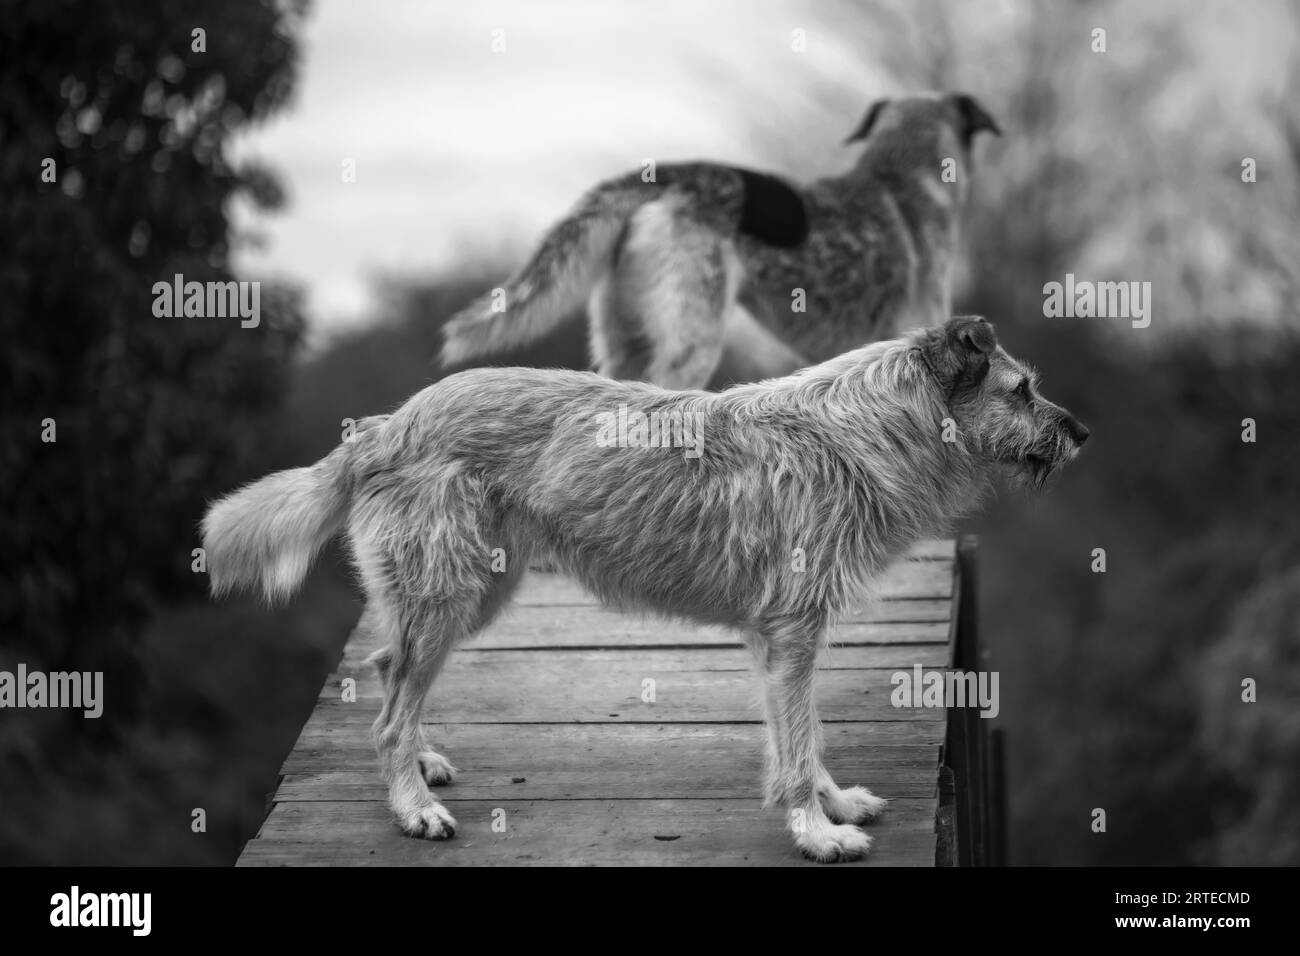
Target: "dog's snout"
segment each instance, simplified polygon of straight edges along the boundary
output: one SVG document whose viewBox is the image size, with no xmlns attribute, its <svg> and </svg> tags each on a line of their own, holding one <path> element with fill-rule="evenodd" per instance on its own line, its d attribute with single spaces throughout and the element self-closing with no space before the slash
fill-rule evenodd
<svg viewBox="0 0 1300 956">
<path fill-rule="evenodd" d="M 1065 423 L 1066 427 L 1074 441 L 1077 445 L 1082 446 L 1087 440 L 1090 434 L 1090 430 L 1081 422 L 1068 413 L 1065 417 Z"/>
</svg>

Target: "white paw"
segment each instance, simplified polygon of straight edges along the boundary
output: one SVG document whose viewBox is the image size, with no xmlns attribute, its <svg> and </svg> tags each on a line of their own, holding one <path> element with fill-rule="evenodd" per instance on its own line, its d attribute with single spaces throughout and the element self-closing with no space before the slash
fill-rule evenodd
<svg viewBox="0 0 1300 956">
<path fill-rule="evenodd" d="M 861 824 L 876 819 L 888 804 L 888 800 L 874 795 L 864 787 L 855 786 L 844 789 L 835 789 L 819 792 L 820 802 L 827 816 L 835 823 L 850 824 Z"/>
<path fill-rule="evenodd" d="M 869 853 L 873 838 L 852 825 L 821 824 L 802 833 L 795 832 L 795 843 L 804 855 L 817 862 L 824 863 L 845 862 L 864 858 Z"/>
<path fill-rule="evenodd" d="M 430 806 L 418 808 L 400 815 L 399 824 L 404 834 L 417 838 L 433 840 L 442 840 L 454 837 L 456 830 L 456 822 L 443 805 L 436 803 Z"/>
<path fill-rule="evenodd" d="M 421 774 L 427 785 L 432 786 L 438 786 L 450 784 L 458 771 L 443 755 L 431 750 L 419 752 L 417 758 Z"/>
</svg>

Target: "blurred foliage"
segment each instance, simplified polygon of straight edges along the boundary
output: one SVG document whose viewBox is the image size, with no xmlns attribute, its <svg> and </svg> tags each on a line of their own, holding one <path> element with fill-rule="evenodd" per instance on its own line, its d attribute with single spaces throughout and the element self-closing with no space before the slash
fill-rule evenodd
<svg viewBox="0 0 1300 956">
<path fill-rule="evenodd" d="M 1300 741 L 1291 718 L 1300 628 L 1295 619 L 1274 614 L 1266 631 L 1239 620 L 1247 595 L 1260 588 L 1269 593 L 1300 566 L 1300 484 L 1293 478 L 1300 467 L 1300 338 L 1293 334 L 1216 332 L 1155 352 L 1115 347 L 1113 338 L 1085 325 L 1059 326 L 1039 320 L 999 325 L 1006 348 L 1029 359 L 1044 373 L 1044 392 L 1079 415 L 1094 431 L 1085 453 L 1043 497 L 1007 496 L 971 524 L 981 535 L 981 626 L 1004 692 L 1001 722 L 1008 733 L 1013 861 L 1024 864 L 1281 863 L 1281 857 L 1233 852 L 1217 835 L 1222 827 L 1247 827 L 1254 845 L 1291 846 L 1286 863 L 1298 863 L 1294 812 L 1264 795 L 1295 792 L 1300 783 Z M 1246 676 L 1260 681 L 1260 704 L 1242 703 L 1239 683 Z M 1091 832 L 1091 812 L 1099 807 L 1108 811 L 1107 833 Z M 1241 421 L 1255 418 L 1259 441 L 1243 443 Z M 1091 571 L 1093 548 L 1106 549 L 1106 573 Z M 987 289 L 977 301 L 993 306 L 1006 296 Z M 1266 338 L 1270 356 L 1254 358 L 1264 347 L 1235 340 Z M 1265 670 L 1261 658 L 1291 667 Z"/>
<path fill-rule="evenodd" d="M 232 167 L 225 157 L 230 137 L 284 105 L 293 84 L 302 3 L 210 0 L 141 4 L 2 1 L 0 7 L 0 264 L 3 432 L 0 436 L 0 489 L 7 546 L 0 550 L 0 604 L 6 668 L 21 660 L 34 669 L 104 671 L 108 703 L 102 719 L 8 711 L 4 721 L 0 846 L 23 857 L 40 853 L 45 829 L 77 830 L 63 819 L 36 826 L 14 804 L 40 805 L 49 788 L 95 786 L 98 772 L 129 773 L 121 752 L 135 736 L 148 698 L 148 676 L 135 650 L 137 635 L 163 599 L 202 595 L 207 578 L 190 570 L 203 501 L 228 487 L 258 445 L 262 416 L 274 406 L 302 326 L 294 291 L 262 288 L 260 326 L 245 329 L 236 318 L 155 318 L 152 286 L 179 273 L 199 282 L 231 280 L 228 206 L 238 196 L 263 205 L 280 197 L 266 169 Z M 56 442 L 41 441 L 45 419 L 55 422 Z M 195 51 L 194 29 L 205 30 L 205 51 Z"/>
<path fill-rule="evenodd" d="M 1228 805 L 1216 804 L 1212 832 L 1200 847 L 1199 860 L 1229 865 L 1295 865 L 1300 858 L 1300 773 L 1294 772 L 1300 746 L 1300 640 L 1296 640 L 1300 617 L 1300 556 L 1292 554 L 1290 568 L 1273 568 L 1226 616 L 1220 635 L 1200 660 L 1194 691 L 1206 701 L 1198 749 L 1206 752 L 1215 771 L 1229 781 L 1229 791 L 1238 798 Z M 1257 703 L 1243 706 L 1244 679 L 1254 680 Z"/>
</svg>

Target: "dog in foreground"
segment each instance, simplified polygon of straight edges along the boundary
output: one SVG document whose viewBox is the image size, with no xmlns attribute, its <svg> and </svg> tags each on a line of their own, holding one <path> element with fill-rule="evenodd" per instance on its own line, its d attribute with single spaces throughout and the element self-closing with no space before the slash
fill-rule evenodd
<svg viewBox="0 0 1300 956">
<path fill-rule="evenodd" d="M 568 314 L 588 304 L 593 365 L 610 378 L 648 381 L 670 388 L 703 388 L 720 366 L 735 381 L 778 376 L 914 326 L 939 325 L 950 316 L 950 277 L 970 182 L 972 140 L 980 131 L 1000 132 L 994 119 L 971 95 L 940 94 L 876 101 L 847 142 L 864 144 L 854 165 L 843 174 L 798 187 L 768 174 L 707 162 L 659 164 L 650 182 L 642 170 L 598 184 L 546 235 L 529 262 L 501 288 L 476 301 L 447 323 L 442 358 L 448 364 L 526 344 L 559 325 Z"/>
<path fill-rule="evenodd" d="M 404 833 L 430 839 L 451 838 L 457 825 L 429 787 L 449 782 L 455 768 L 422 737 L 422 701 L 453 647 L 489 625 L 531 562 L 539 558 L 572 575 L 609 604 L 729 626 L 741 632 L 755 662 L 768 729 L 764 786 L 767 803 L 782 805 L 800 851 L 820 862 L 864 857 L 872 841 L 858 826 L 876 817 L 886 802 L 862 787 L 839 788 L 823 765 L 813 689 L 817 658 L 832 622 L 868 594 L 872 581 L 903 551 L 977 505 L 983 491 L 1000 472 L 1037 486 L 1077 453 L 1089 433 L 1074 417 L 1039 394 L 1035 374 L 1000 348 L 990 323 L 965 317 L 858 349 L 789 376 L 714 393 L 678 392 L 584 373 L 511 368 L 462 371 L 419 392 L 391 415 L 363 419 L 354 437 L 313 466 L 275 473 L 213 504 L 203 523 L 212 589 L 257 588 L 274 601 L 298 588 L 316 551 L 337 531 L 345 532 L 366 593 L 368 618 L 386 646 L 374 656 L 386 695 L 373 731 L 393 810 Z M 507 553 L 506 572 L 494 572 L 494 548 Z M 611 428 L 622 416 L 632 427 Z"/>
</svg>

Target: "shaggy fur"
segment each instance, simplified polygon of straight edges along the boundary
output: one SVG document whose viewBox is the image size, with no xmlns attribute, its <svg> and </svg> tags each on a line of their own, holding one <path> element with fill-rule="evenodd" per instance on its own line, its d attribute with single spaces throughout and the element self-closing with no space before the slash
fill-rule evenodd
<svg viewBox="0 0 1300 956">
<path fill-rule="evenodd" d="M 485 368 L 454 375 L 421 391 L 390 416 L 365 419 L 355 438 L 312 467 L 274 474 L 213 505 L 203 529 L 214 592 L 259 587 L 273 600 L 298 586 L 314 551 L 342 521 L 366 590 L 368 622 L 387 646 L 375 656 L 387 695 L 374 732 L 393 809 L 405 833 L 435 840 L 452 836 L 456 824 L 428 787 L 449 780 L 454 770 L 421 736 L 421 703 L 452 647 L 486 626 L 518 583 L 520 571 L 539 558 L 574 576 L 607 603 L 738 628 L 753 652 L 768 726 L 765 798 L 786 807 L 799 849 L 819 861 L 859 858 L 871 841 L 856 825 L 874 818 L 885 802 L 863 788 L 837 788 L 823 765 L 812 687 L 818 652 L 835 617 L 860 601 L 871 582 L 902 552 L 973 506 L 994 473 L 1007 470 L 1037 484 L 1076 453 L 1088 433 L 1068 412 L 1037 395 L 1033 374 L 998 347 L 991 327 L 981 319 L 965 318 L 848 353 L 783 379 L 736 387 L 719 394 L 678 392 L 583 373 Z M 691 424 L 701 443 L 694 458 L 687 447 L 618 447 L 600 437 L 621 406 Z M 505 549 L 509 572 L 492 573 L 494 548 Z M 795 548 L 806 553 L 806 570 L 794 571 Z"/>
<path fill-rule="evenodd" d="M 865 143 L 856 164 L 845 174 L 797 187 L 770 176 L 712 163 L 659 164 L 650 183 L 638 171 L 596 186 L 544 238 L 530 261 L 494 295 L 476 301 L 446 324 L 443 360 L 449 364 L 530 342 L 585 304 L 589 305 L 593 367 L 607 377 L 647 381 L 671 388 L 700 388 L 719 370 L 734 381 L 777 376 L 915 325 L 938 325 L 950 315 L 950 278 L 968 186 L 972 139 L 979 131 L 998 131 L 996 122 L 971 96 L 946 94 L 877 102 L 848 141 Z M 794 290 L 804 290 L 804 310 L 795 312 Z M 944 180 L 945 164 L 951 162 L 955 179 Z"/>
</svg>

